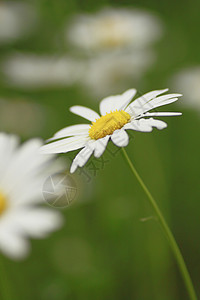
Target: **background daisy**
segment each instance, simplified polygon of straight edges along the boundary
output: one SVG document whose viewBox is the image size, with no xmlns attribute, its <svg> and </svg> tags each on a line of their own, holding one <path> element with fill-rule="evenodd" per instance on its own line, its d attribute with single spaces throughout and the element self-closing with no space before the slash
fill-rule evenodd
<svg viewBox="0 0 200 300">
<path fill-rule="evenodd" d="M 67 26 L 66 31 L 66 41 L 79 48 L 86 51 L 116 51 L 122 48 L 127 48 L 140 49 L 145 47 L 152 43 L 160 37 L 162 30 L 162 26 L 159 18 L 150 13 L 141 10 L 135 9 L 105 8 L 94 14 L 82 14 L 75 16 Z"/>
<path fill-rule="evenodd" d="M 23 2 L 9 1 L 1 1 L 0 6 L 0 44 L 4 45 L 4 44 L 12 42 L 28 34 L 35 26 L 37 21 L 36 20 L 36 14 L 32 5 Z"/>
<path fill-rule="evenodd" d="M 199 110 L 200 108 L 200 66 L 196 66 L 194 67 L 186 68 L 180 71 L 176 74 L 175 74 L 171 80 L 171 85 L 180 91 L 182 91 L 184 95 L 183 100 L 183 105 L 184 105 L 189 108 L 189 107 L 195 110 Z"/>
<path fill-rule="evenodd" d="M 73 52 L 85 59 L 85 69 L 80 78 L 79 83 L 85 88 L 84 91 L 96 96 L 103 97 L 110 93 L 114 94 L 119 92 L 124 89 L 128 89 L 130 83 L 136 85 L 141 78 L 151 66 L 155 63 L 156 55 L 152 49 L 152 45 L 162 36 L 163 29 L 162 22 L 154 15 L 145 11 L 135 9 L 105 8 L 95 13 L 92 13 L 75 15 L 72 20 L 67 22 L 66 31 L 66 42 L 69 48 L 71 45 Z"/>
<path fill-rule="evenodd" d="M 59 57 L 39 55 L 23 54 L 16 53 L 4 59 L 2 63 L 2 69 L 5 76 L 5 81 L 12 85 L 18 86 L 22 88 L 40 88 L 66 86 L 70 86 L 76 82 L 82 74 L 83 62 L 74 59 L 70 57 L 65 56 Z"/>
<path fill-rule="evenodd" d="M 51 175 L 59 170 L 60 166 L 51 166 L 53 156 L 43 156 L 39 154 L 39 149 L 42 143 L 39 139 L 34 139 L 30 140 L 19 147 L 19 140 L 17 136 L 0 133 L 0 164 L 1 168 L 0 177 L 0 251 L 11 258 L 16 259 L 20 259 L 28 255 L 30 248 L 28 237 L 41 239 L 47 236 L 50 232 L 60 228 L 62 221 L 60 214 L 56 211 L 48 208 L 39 207 L 38 204 L 43 203 L 42 192 L 42 188 L 45 180 Z"/>
<path fill-rule="evenodd" d="M 135 51 L 132 53 L 123 52 L 112 54 L 114 53 L 109 53 L 90 58 L 85 63 L 85 67 L 84 72 L 85 76 L 81 76 L 79 81 L 84 92 L 89 92 L 91 98 L 97 98 L 104 97 L 109 94 L 120 93 L 124 89 L 128 89 L 134 80 L 135 83 L 141 82 L 140 81 L 145 72 L 154 64 L 155 60 L 155 54 L 151 51 L 146 50 L 144 51 Z"/>
</svg>

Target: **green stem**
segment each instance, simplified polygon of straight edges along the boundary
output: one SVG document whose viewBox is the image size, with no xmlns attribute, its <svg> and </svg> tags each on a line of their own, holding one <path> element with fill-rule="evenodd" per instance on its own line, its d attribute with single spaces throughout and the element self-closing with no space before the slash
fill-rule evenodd
<svg viewBox="0 0 200 300">
<path fill-rule="evenodd" d="M 9 284 L 6 272 L 5 271 L 4 265 L 2 259 L 1 255 L 0 257 L 0 295 L 2 300 L 10 300 L 12 299 L 10 291 Z"/>
<path fill-rule="evenodd" d="M 132 163 L 128 156 L 128 155 L 124 148 L 122 148 L 122 151 L 127 162 L 132 172 L 135 176 L 146 194 L 152 207 L 165 234 L 170 244 L 172 250 L 175 257 L 181 273 L 190 299 L 193 300 L 197 300 L 197 297 L 194 289 L 193 284 L 188 271 L 182 255 L 180 250 L 172 233 L 163 216 L 153 197 L 135 168 Z"/>
</svg>

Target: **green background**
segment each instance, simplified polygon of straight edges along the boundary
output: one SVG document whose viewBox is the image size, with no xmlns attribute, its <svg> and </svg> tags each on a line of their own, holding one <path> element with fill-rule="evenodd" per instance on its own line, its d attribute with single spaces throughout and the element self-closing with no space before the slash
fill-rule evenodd
<svg viewBox="0 0 200 300">
<path fill-rule="evenodd" d="M 94 171 L 90 171 L 90 182 L 78 171 L 74 178 L 81 183 L 79 198 L 66 209 L 61 211 L 65 219 L 65 224 L 61 230 L 51 235 L 48 239 L 31 241 L 32 251 L 28 258 L 21 262 L 15 262 L 3 257 L 4 267 L 8 276 L 11 299 L 72 300 L 112 300 L 132 299 L 141 300 L 183 300 L 188 298 L 183 282 L 168 244 L 154 217 L 145 195 L 130 171 L 120 152 L 110 145 L 104 156 L 106 163 L 96 162 L 99 169 L 95 177 Z M 151 134 L 134 132 L 127 148 L 128 154 L 157 201 L 171 228 L 182 251 L 199 297 L 200 297 L 200 245 L 199 232 L 200 228 L 199 155 L 199 129 L 200 119 L 197 111 L 190 109 L 186 109 L 179 103 L 160 109 L 166 111 L 183 111 L 183 117 L 167 118 L 168 128 L 162 131 L 154 130 Z M 68 17 L 78 12 L 93 12 L 109 4 L 115 7 L 138 8 L 146 9 L 158 14 L 165 26 L 165 35 L 155 46 L 158 56 L 156 64 L 147 73 L 136 87 L 133 81 L 132 86 L 144 93 L 150 90 L 165 88 L 168 84 L 170 77 L 181 68 L 200 63 L 200 49 L 199 36 L 200 20 L 199 16 L 200 2 L 190 1 L 160 1 L 156 0 L 130 1 L 117 0 L 113 1 L 51 0 L 36 0 L 31 2 L 39 11 L 41 22 L 37 30 L 25 40 L 17 41 L 11 45 L 1 47 L 1 60 L 13 50 L 41 54 L 63 55 L 67 50 L 60 32 Z M 98 110 L 98 100 L 81 91 L 78 85 L 68 88 L 50 88 L 30 90 L 11 88 L 1 75 L 0 88 L 0 97 L 12 102 L 16 99 L 25 99 L 31 102 L 42 104 L 46 112 L 45 124 L 38 135 L 45 139 L 49 137 L 60 128 L 81 122 L 81 118 L 71 115 L 68 109 L 71 105 L 80 104 Z M 63 156 L 67 166 L 68 157 L 74 158 L 75 152 Z M 22 141 L 33 136 L 22 136 Z"/>
</svg>

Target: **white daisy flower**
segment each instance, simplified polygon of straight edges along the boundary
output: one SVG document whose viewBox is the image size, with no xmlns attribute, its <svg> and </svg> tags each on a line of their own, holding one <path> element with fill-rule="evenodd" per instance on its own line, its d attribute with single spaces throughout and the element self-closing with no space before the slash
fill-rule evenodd
<svg viewBox="0 0 200 300">
<path fill-rule="evenodd" d="M 84 14 L 73 17 L 75 18 L 68 25 L 66 31 L 66 40 L 70 42 L 73 45 L 83 50 L 90 51 L 114 50 L 127 47 L 136 48 L 145 47 L 155 41 L 161 36 L 162 28 L 161 22 L 157 17 L 145 11 L 141 11 L 136 9 L 122 9 L 106 8 L 94 14 Z"/>
<path fill-rule="evenodd" d="M 40 154 L 38 150 L 43 143 L 38 139 L 34 139 L 30 140 L 19 147 L 19 141 L 17 136 L 0 133 L 0 251 L 11 258 L 16 259 L 20 259 L 24 257 L 28 254 L 30 246 L 27 237 L 38 238 L 44 238 L 52 231 L 59 228 L 62 223 L 62 219 L 59 213 L 48 208 L 37 207 L 37 203 L 43 202 L 42 197 L 42 186 L 47 177 L 53 173 L 59 171 L 60 166 L 49 164 L 53 156 L 51 155 L 45 156 Z"/>
<path fill-rule="evenodd" d="M 176 116 L 181 115 L 181 113 L 173 112 L 149 112 L 150 110 L 176 101 L 182 94 L 173 94 L 161 95 L 169 89 L 158 90 L 147 93 L 131 102 L 136 93 L 136 89 L 129 89 L 121 95 L 111 96 L 103 99 L 100 103 L 100 115 L 94 111 L 86 107 L 80 106 L 74 106 L 70 108 L 70 111 L 86 119 L 92 123 L 90 124 L 80 124 L 67 127 L 57 132 L 49 141 L 54 141 L 44 146 L 40 149 L 42 153 L 64 153 L 82 148 L 83 148 L 78 154 L 73 161 L 70 171 L 72 174 L 79 167 L 83 167 L 93 153 L 96 158 L 100 157 L 105 150 L 108 142 L 111 139 L 114 144 L 119 147 L 124 147 L 128 145 L 129 139 L 126 130 L 134 130 L 144 132 L 151 132 L 154 126 L 155 127 L 160 130 L 166 128 L 167 124 L 163 121 L 152 118 L 152 117 L 165 116 Z"/>
<path fill-rule="evenodd" d="M 36 24 L 36 15 L 33 7 L 29 4 L 20 2 L 10 1 L 2 1 L 0 4 L 0 44 L 4 44 L 9 43 L 16 40 L 17 39 L 22 37 L 32 30 Z"/>
<path fill-rule="evenodd" d="M 42 56 L 31 54 L 14 54 L 4 59 L 2 66 L 2 71 L 6 78 L 9 83 L 13 85 L 18 86 L 25 88 L 39 88 L 55 86 L 69 86 L 76 82 L 82 74 L 82 62 L 74 59 L 68 56 L 57 57 L 49 56 Z"/>
<path fill-rule="evenodd" d="M 194 108 L 196 110 L 198 107 L 200 111 L 200 66 L 196 66 L 194 67 L 186 68 L 180 71 L 175 75 L 174 76 L 171 81 L 171 85 L 179 90 L 183 91 L 184 96 L 183 100 L 183 104 L 188 107 Z"/>
<path fill-rule="evenodd" d="M 92 96 L 99 97 L 104 97 L 109 94 L 118 94 L 121 90 L 125 90 L 129 87 L 131 82 L 137 83 L 144 74 L 154 62 L 155 58 L 154 54 L 150 51 L 144 50 L 146 51 L 134 51 L 134 53 L 118 52 L 120 53 L 108 53 L 100 55 L 97 57 L 91 57 L 85 65 L 85 73 L 88 76 L 80 76 L 80 83 Z"/>
</svg>

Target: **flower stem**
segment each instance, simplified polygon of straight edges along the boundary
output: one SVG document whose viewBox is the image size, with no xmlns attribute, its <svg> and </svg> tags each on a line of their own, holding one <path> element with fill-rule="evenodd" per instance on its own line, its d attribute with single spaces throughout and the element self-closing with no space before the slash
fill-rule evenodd
<svg viewBox="0 0 200 300">
<path fill-rule="evenodd" d="M 1 255 L 0 257 L 0 297 L 1 295 L 0 299 L 5 300 L 9 300 L 14 299 L 11 296 L 10 287 L 9 289 L 9 284 L 6 272 L 5 271 L 4 265 L 2 259 Z"/>
<path fill-rule="evenodd" d="M 184 260 L 180 250 L 172 233 L 163 216 L 159 208 L 150 192 L 144 183 L 142 179 L 133 165 L 125 149 L 123 148 L 122 147 L 122 151 L 127 162 L 133 174 L 134 174 L 142 188 L 146 194 L 153 209 L 162 228 L 168 240 L 176 260 L 180 270 L 182 276 L 185 283 L 186 288 L 188 292 L 189 298 L 191 300 L 197 300 L 197 298 L 193 285 L 191 278 L 188 271 Z"/>
</svg>

